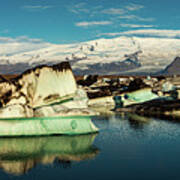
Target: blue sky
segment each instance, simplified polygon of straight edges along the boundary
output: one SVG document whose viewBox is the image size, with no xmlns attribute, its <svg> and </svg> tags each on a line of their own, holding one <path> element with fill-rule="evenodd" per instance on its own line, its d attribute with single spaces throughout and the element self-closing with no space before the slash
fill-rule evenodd
<svg viewBox="0 0 180 180">
<path fill-rule="evenodd" d="M 179 12 L 180 2 L 179 0 L 90 0 L 23 0 L 1 0 L 0 11 L 0 38 L 4 37 L 20 39 L 40 39 L 47 42 L 56 43 L 69 43 L 89 40 L 98 38 L 120 36 L 118 35 L 139 36 L 151 36 L 180 38 L 180 16 Z"/>
</svg>

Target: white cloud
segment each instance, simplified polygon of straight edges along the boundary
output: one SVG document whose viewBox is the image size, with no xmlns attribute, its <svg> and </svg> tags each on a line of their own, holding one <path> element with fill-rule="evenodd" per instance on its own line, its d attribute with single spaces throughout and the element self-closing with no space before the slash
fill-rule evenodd
<svg viewBox="0 0 180 180">
<path fill-rule="evenodd" d="M 9 37 L 0 37 L 0 43 L 6 43 L 13 42 L 13 39 Z"/>
<path fill-rule="evenodd" d="M 113 23 L 110 21 L 91 21 L 87 22 L 89 21 L 85 21 L 83 22 L 79 22 L 75 24 L 76 26 L 81 27 L 97 26 L 98 25 L 109 25 Z"/>
<path fill-rule="evenodd" d="M 77 3 L 79 4 L 75 4 L 74 7 L 77 8 L 81 8 L 85 6 L 87 4 L 85 3 Z"/>
<path fill-rule="evenodd" d="M 123 36 L 121 35 L 126 36 L 139 36 L 152 37 L 156 37 L 173 38 L 180 38 L 180 30 L 173 30 L 157 29 L 143 29 L 139 30 L 136 30 L 120 32 L 110 33 L 102 33 L 96 36 L 104 36 L 102 35 L 109 36 Z"/>
<path fill-rule="evenodd" d="M 117 32 L 113 33 L 101 33 L 97 34 L 97 37 L 106 36 L 117 36 L 122 35 L 121 32 Z"/>
<path fill-rule="evenodd" d="M 103 9 L 103 6 L 101 5 L 97 6 L 94 6 L 93 9 L 96 10 Z"/>
<path fill-rule="evenodd" d="M 144 8 L 144 6 L 142 5 L 136 4 L 130 3 L 132 4 L 127 5 L 125 8 L 130 11 L 134 11 Z"/>
<path fill-rule="evenodd" d="M 156 27 L 153 25 L 147 25 L 133 24 L 120 24 L 121 27 L 125 27 L 134 28 L 145 28 Z"/>
<path fill-rule="evenodd" d="M 126 15 L 122 16 L 119 16 L 119 19 L 125 19 L 132 20 L 145 21 L 150 22 L 148 21 L 153 21 L 156 19 L 152 18 L 147 18 L 141 17 L 134 15 Z"/>
<path fill-rule="evenodd" d="M 160 37 L 175 38 L 180 38 L 180 30 L 169 30 L 153 29 L 144 29 L 142 30 L 128 31 L 121 33 L 124 35 L 140 35 L 147 36 Z"/>
<path fill-rule="evenodd" d="M 124 16 L 119 16 L 120 19 L 131 19 L 129 20 L 133 19 L 136 19 L 138 17 L 134 15 L 122 15 Z"/>
<path fill-rule="evenodd" d="M 87 8 L 85 8 L 86 3 L 79 3 L 68 7 L 67 9 L 71 12 L 75 13 L 76 14 L 85 13 L 89 13 L 89 9 Z"/>
<path fill-rule="evenodd" d="M 106 9 L 101 12 L 105 14 L 116 15 L 120 15 L 125 13 L 125 10 L 121 8 L 108 8 L 110 9 Z"/>
<path fill-rule="evenodd" d="M 115 15 L 120 15 L 124 14 L 129 11 L 134 11 L 139 10 L 145 7 L 143 5 L 135 4 L 132 3 L 128 5 L 123 8 L 111 8 L 103 10 L 102 13 L 106 14 Z"/>
<path fill-rule="evenodd" d="M 9 31 L 8 29 L 3 29 L 5 30 L 0 31 L 1 34 L 5 34 L 10 32 Z"/>
<path fill-rule="evenodd" d="M 43 5 L 26 5 L 21 8 L 32 11 L 39 11 L 48 9 L 53 7 L 54 6 L 46 5 L 47 6 Z"/>
<path fill-rule="evenodd" d="M 0 56 L 3 55 L 12 55 L 17 53 L 21 53 L 26 51 L 35 50 L 50 46 L 52 44 L 43 41 L 40 39 L 33 39 L 26 36 L 20 36 L 15 38 L 9 37 L 0 37 L 0 50 L 1 48 Z"/>
<path fill-rule="evenodd" d="M 35 44 L 40 43 L 44 43 L 44 41 L 40 39 L 30 38 L 27 36 L 20 36 L 15 38 L 7 37 L 0 37 L 0 41 L 1 45 L 3 43 L 34 43 Z"/>
</svg>

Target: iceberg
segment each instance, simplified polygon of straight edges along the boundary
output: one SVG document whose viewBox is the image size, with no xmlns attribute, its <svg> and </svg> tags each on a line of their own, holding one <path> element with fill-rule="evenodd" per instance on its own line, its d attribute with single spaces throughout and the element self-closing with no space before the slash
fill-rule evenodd
<svg viewBox="0 0 180 180">
<path fill-rule="evenodd" d="M 0 106 L 1 104 L 0 113 L 0 136 L 10 136 L 17 135 L 15 136 L 28 135 L 39 135 L 62 134 L 82 134 L 96 132 L 99 130 L 93 124 L 89 116 L 96 114 L 94 111 L 88 108 L 88 98 L 85 91 L 77 86 L 76 81 L 71 68 L 68 62 L 62 62 L 53 66 L 42 65 L 28 70 L 16 77 L 10 80 L 1 77 L 0 86 Z M 70 123 L 74 122 L 75 126 Z"/>
</svg>

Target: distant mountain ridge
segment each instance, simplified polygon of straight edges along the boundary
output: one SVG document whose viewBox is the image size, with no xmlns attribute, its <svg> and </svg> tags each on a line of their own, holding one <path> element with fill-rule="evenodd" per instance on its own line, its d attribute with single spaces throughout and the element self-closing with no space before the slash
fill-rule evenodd
<svg viewBox="0 0 180 180">
<path fill-rule="evenodd" d="M 180 75 L 180 57 L 176 57 L 173 61 L 173 62 L 168 65 L 162 72 L 163 74 L 168 75 Z"/>
<path fill-rule="evenodd" d="M 148 38 L 132 37 L 120 36 L 120 37 L 109 39 L 98 39 L 90 41 L 78 43 L 70 44 L 59 44 L 43 43 L 37 44 L 20 42 L 14 43 L 0 43 L 0 73 L 12 74 L 13 73 L 19 73 L 29 68 L 42 64 L 49 64 L 49 65 L 57 63 L 64 61 L 68 61 L 71 65 L 74 72 L 78 74 L 137 74 L 144 73 L 149 74 L 161 71 L 169 64 L 172 62 L 173 57 L 177 57 L 180 56 L 180 39 L 154 38 Z"/>
</svg>

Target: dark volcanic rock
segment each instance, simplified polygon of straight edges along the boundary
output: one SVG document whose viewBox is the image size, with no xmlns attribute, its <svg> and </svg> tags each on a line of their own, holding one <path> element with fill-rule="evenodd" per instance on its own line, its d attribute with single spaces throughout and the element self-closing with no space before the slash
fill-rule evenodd
<svg viewBox="0 0 180 180">
<path fill-rule="evenodd" d="M 138 63 L 130 59 L 126 59 L 126 60 L 119 62 L 105 63 L 101 63 L 89 64 L 87 65 L 87 69 L 83 70 L 85 69 L 77 68 L 72 71 L 77 75 L 88 74 L 96 74 L 98 73 L 100 75 L 115 74 L 119 74 L 129 70 L 135 69 L 140 67 L 141 65 Z"/>
<path fill-rule="evenodd" d="M 89 75 L 85 78 L 87 79 L 82 80 L 78 80 L 77 83 L 78 84 L 84 86 L 89 86 L 96 82 L 97 82 L 98 79 L 98 75 Z"/>
<path fill-rule="evenodd" d="M 165 116 L 174 117 L 180 117 L 180 100 L 176 99 L 177 100 L 158 99 L 153 100 L 149 101 L 139 104 L 135 104 L 128 106 L 125 108 L 119 108 L 116 110 L 121 112 L 123 111 L 130 112 L 141 115 L 145 116 L 154 117 L 167 117 Z"/>
<path fill-rule="evenodd" d="M 21 73 L 26 70 L 30 68 L 31 68 L 29 64 L 27 63 L 19 63 L 15 64 L 1 64 L 0 67 L 0 73 L 3 74 L 17 74 Z"/>
<path fill-rule="evenodd" d="M 128 87 L 128 91 L 133 91 L 147 87 L 150 87 L 144 83 L 142 79 L 138 78 L 136 78 L 136 79 L 130 82 Z"/>
<path fill-rule="evenodd" d="M 173 75 L 176 74 L 174 75 L 180 74 L 180 57 L 176 57 L 174 61 L 166 67 L 164 71 L 163 70 L 163 74 L 169 75 Z"/>
</svg>

